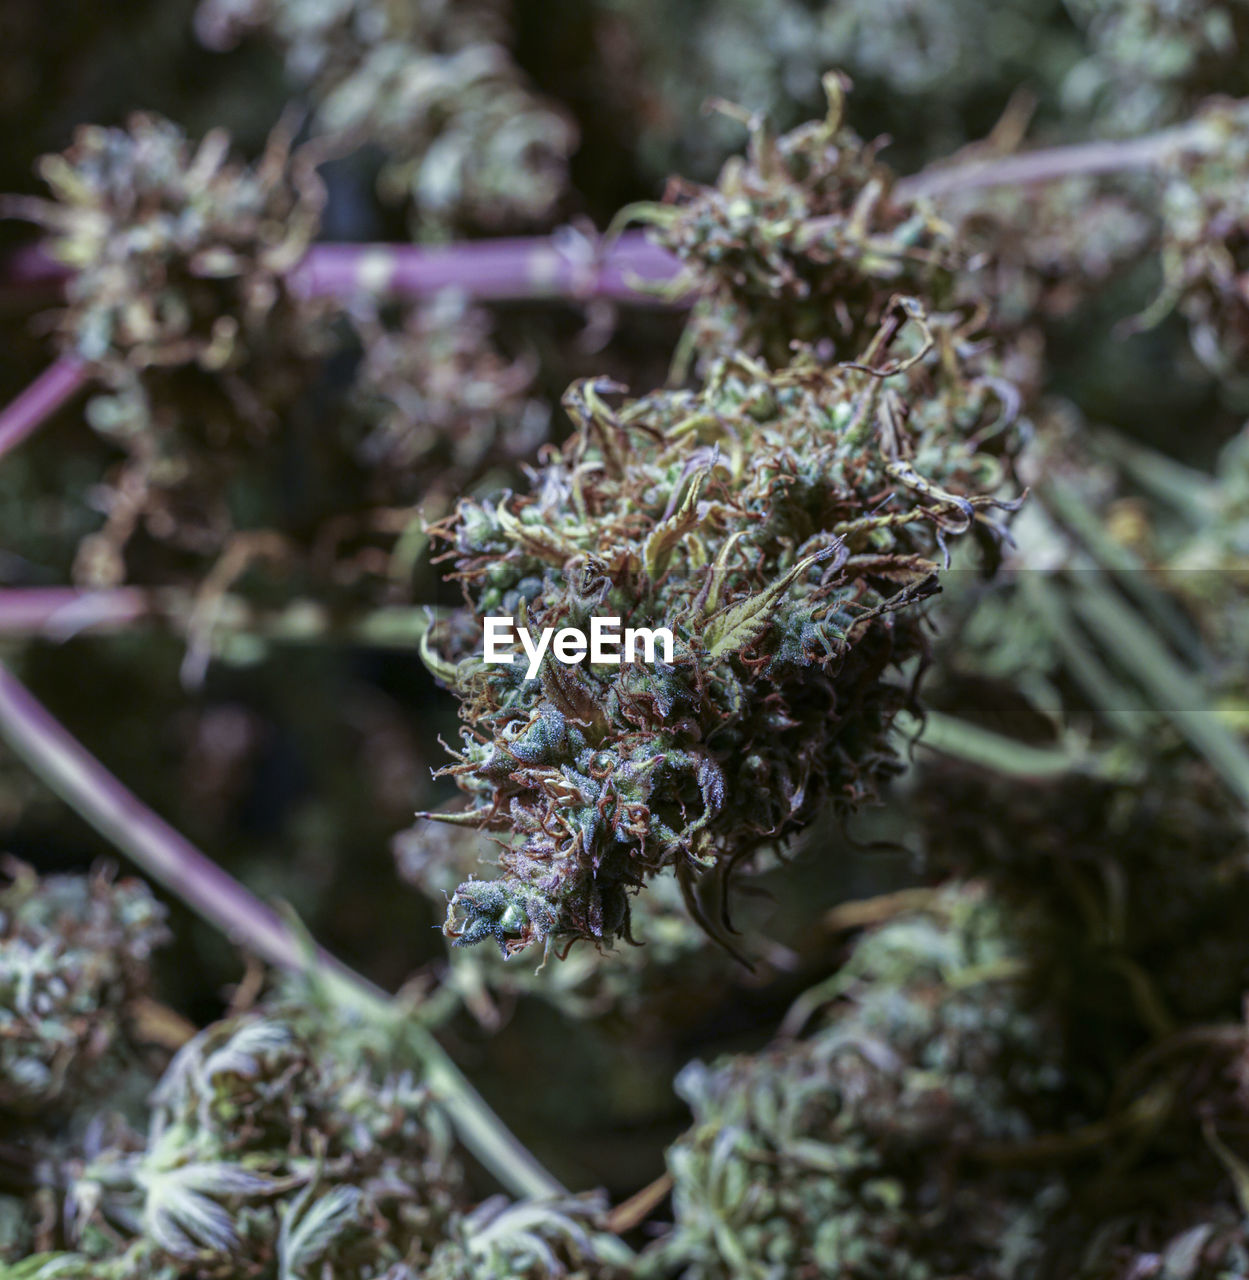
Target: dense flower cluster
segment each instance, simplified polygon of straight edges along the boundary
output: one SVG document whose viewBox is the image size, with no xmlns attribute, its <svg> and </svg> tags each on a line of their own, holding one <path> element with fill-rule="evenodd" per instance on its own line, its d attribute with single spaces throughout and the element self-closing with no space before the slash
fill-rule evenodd
<svg viewBox="0 0 1249 1280">
<path fill-rule="evenodd" d="M 714 989 L 745 972 L 734 959 L 708 944 L 707 936 L 690 917 L 674 874 L 667 872 L 652 879 L 646 893 L 637 897 L 631 907 L 631 929 L 646 941 L 644 946 L 617 948 L 605 953 L 583 947 L 569 954 L 561 963 L 534 970 L 530 965 L 507 965 L 492 949 L 451 947 L 443 991 L 452 991 L 480 1023 L 493 1029 L 502 1022 L 500 1003 L 521 996 L 537 996 L 572 1017 L 594 1017 L 610 1013 L 642 1017 L 649 1003 L 669 995 L 674 977 L 679 974 L 688 1002 L 693 988 L 704 986 Z M 473 829 L 422 820 L 394 841 L 399 875 L 420 889 L 440 912 L 459 885 L 490 867 L 498 853 L 499 838 Z"/>
<path fill-rule="evenodd" d="M 195 364 L 208 371 L 228 370 L 256 360 L 263 333 L 306 339 L 283 277 L 300 260 L 318 229 L 324 193 L 309 159 L 289 155 L 289 139 L 279 130 L 259 164 L 251 167 L 230 159 L 228 133 L 214 129 L 196 146 L 174 123 L 149 114 L 135 114 L 125 128 L 81 127 L 67 152 L 44 157 L 39 168 L 55 202 L 31 201 L 18 206 L 48 229 L 50 252 L 75 270 L 59 329 L 67 346 L 86 359 L 104 363 L 112 371 Z"/>
<path fill-rule="evenodd" d="M 625 1280 L 632 1275 L 632 1254 L 618 1239 L 603 1228 L 604 1207 L 598 1197 L 591 1195 L 546 1202 L 510 1203 L 503 1197 L 494 1197 L 457 1221 L 447 1239 L 437 1248 L 420 1280 L 488 1280 L 499 1275 L 522 1280 Z"/>
<path fill-rule="evenodd" d="M 290 154 L 289 138 L 279 129 L 254 167 L 230 159 L 228 134 L 216 129 L 195 146 L 177 125 L 150 115 L 133 115 L 126 128 L 83 127 L 66 153 L 44 157 L 40 170 L 56 201 L 23 201 L 20 211 L 49 228 L 51 252 L 75 269 L 57 326 L 66 349 L 93 363 L 108 393 L 92 399 L 86 415 L 91 425 L 124 453 L 96 501 L 105 513 L 104 526 L 79 544 L 75 576 L 91 585 L 112 585 L 127 575 L 126 550 L 140 533 L 192 556 L 217 553 L 253 500 L 238 483 L 241 460 L 281 434 L 284 418 L 305 387 L 328 343 L 327 305 L 299 297 L 288 284 L 288 272 L 301 260 L 319 226 L 324 193 L 307 154 Z"/>
<path fill-rule="evenodd" d="M 85 1095 L 109 1087 L 126 1062 L 127 1004 L 146 987 L 151 951 L 166 939 L 165 912 L 143 883 L 129 879 L 114 882 L 109 876 L 37 878 L 28 868 L 11 865 L 12 882 L 0 892 L 0 1112 L 25 1114 L 65 1105 L 78 1105 Z"/>
<path fill-rule="evenodd" d="M 918 296 L 936 314 L 952 301 L 955 274 L 968 267 L 967 256 L 951 230 L 926 203 L 912 204 L 892 199 L 893 171 L 877 158 L 878 145 L 866 144 L 844 124 L 845 80 L 832 73 L 824 79 L 829 102 L 827 115 L 777 138 L 761 116 L 752 120 L 748 155 L 729 159 L 713 187 L 673 180 L 663 205 L 639 205 L 634 215 L 657 226 L 657 238 L 686 264 L 688 279 L 679 280 L 677 288 L 693 287 L 699 299 L 686 341 L 703 357 L 741 349 L 778 363 L 787 360 L 795 342 L 824 344 L 840 359 L 857 359 L 895 292 Z"/>
<path fill-rule="evenodd" d="M 1161 253 L 1164 277 L 1163 290 L 1155 311 L 1163 311 L 1173 303 L 1189 322 L 1194 352 L 1213 371 L 1241 378 L 1249 352 L 1249 192 L 1244 178 L 1249 159 L 1249 103 L 1226 101 L 1207 106 L 1200 118 L 1213 135 L 1210 145 L 1189 155 L 1177 154 L 1163 197 Z"/>
<path fill-rule="evenodd" d="M 527 496 L 465 502 L 436 530 L 450 545 L 471 608 L 432 629 L 427 649 L 433 669 L 458 691 L 466 724 L 463 750 L 449 771 L 472 798 L 473 809 L 450 819 L 525 837 L 498 857 L 504 881 L 466 883 L 451 903 L 447 929 L 467 943 L 493 934 L 508 953 L 548 937 L 610 938 L 628 931 L 628 893 L 664 867 L 673 867 L 697 913 L 692 886 L 706 872 L 728 873 L 762 846 L 804 826 L 827 800 L 844 809 L 859 806 L 898 765 L 887 732 L 908 691 L 884 676 L 923 651 L 922 614 L 915 606 L 937 586 L 938 556 L 947 539 L 973 531 L 1000 537 L 989 511 L 1003 506 L 1004 458 L 981 444 L 1001 428 L 1000 390 L 985 388 L 960 407 L 905 397 L 923 384 L 935 343 L 918 302 L 900 297 L 859 363 L 828 367 L 807 356 L 775 371 L 742 355 L 720 363 L 697 392 L 661 391 L 614 409 L 602 384 L 580 383 L 565 400 L 579 427 L 571 443 L 548 460 Z M 673 664 L 565 667 L 549 660 L 532 682 L 521 665 L 487 666 L 480 659 L 484 616 L 522 615 L 531 627 L 585 626 L 593 614 L 675 631 Z"/>
<path fill-rule="evenodd" d="M 60 1163 L 79 1212 L 64 1223 L 63 1253 L 51 1252 L 34 1276 L 255 1277 L 281 1275 L 409 1276 L 428 1256 L 465 1197 L 447 1126 L 416 1064 L 400 1069 L 402 1053 L 368 1030 L 306 1007 L 275 1007 L 209 1026 L 178 1052 L 152 1094 L 147 1135 Z"/>
<path fill-rule="evenodd" d="M 532 361 L 507 358 L 494 346 L 490 316 L 450 291 L 393 318 L 361 306 L 353 310 L 354 339 L 342 304 L 301 291 L 292 274 L 319 229 L 324 194 L 307 147 L 292 154 L 282 129 L 275 133 L 259 163 L 249 166 L 229 158 L 228 137 L 219 129 L 194 146 L 179 127 L 141 114 L 124 129 L 84 128 L 66 153 L 45 157 L 41 169 L 57 200 L 21 202 L 17 208 L 52 231 L 50 249 L 76 270 L 58 326 L 67 348 L 92 362 L 108 391 L 88 403 L 88 421 L 123 454 L 94 493 L 105 520 L 80 540 L 74 574 L 87 585 L 110 585 L 135 576 L 135 563 L 154 563 L 158 579 L 206 557 L 217 557 L 227 587 L 256 560 L 306 564 L 317 577 L 351 585 L 362 577 L 395 578 L 387 557 L 404 530 L 417 525 L 416 505 L 441 514 L 454 494 L 535 447 L 546 435 L 550 411 L 535 394 Z M 338 422 L 313 426 L 312 395 L 338 406 Z M 291 458 L 297 443 L 304 452 L 297 468 Z"/>
<path fill-rule="evenodd" d="M 373 976 L 403 990 L 391 1001 L 308 947 L 308 973 L 276 993 L 253 964 L 233 992 L 219 966 L 160 993 L 179 1010 L 230 998 L 228 1013 L 199 1032 L 147 992 L 165 913 L 142 884 L 17 871 L 0 894 L 0 1272 L 5 1280 L 1244 1280 L 1249 1273 L 1249 0 L 198 0 L 198 39 L 222 48 L 251 34 L 274 44 L 306 101 L 312 143 L 282 125 L 255 164 L 234 160 L 219 129 L 194 143 L 176 124 L 136 115 L 124 128 L 84 128 L 41 172 L 54 198 L 5 205 L 34 221 L 69 269 L 66 305 L 51 322 L 63 356 L 33 399 L 81 360 L 101 395 L 30 435 L 30 396 L 0 417 L 0 631 L 85 616 L 41 590 L 71 576 L 172 588 L 90 596 L 88 605 L 135 600 L 189 638 L 184 678 L 227 649 L 256 667 L 223 678 L 179 724 L 158 665 L 169 638 L 128 637 L 114 666 L 79 656 L 82 683 L 65 688 L 66 721 L 129 769 L 126 723 L 139 724 L 134 782 L 211 847 L 229 849 L 253 892 L 282 897 Z M 661 203 L 627 204 L 682 272 L 656 300 L 677 308 L 597 305 L 581 343 L 544 274 L 529 303 L 488 311 L 453 292 L 406 306 L 420 272 L 374 270 L 392 251 L 313 244 L 394 235 L 400 205 L 418 239 L 544 227 L 578 210 L 606 223 L 619 204 L 647 194 L 661 156 L 694 159 L 705 180 L 744 126 L 748 150 L 708 181 L 672 180 Z M 557 642 L 532 669 L 486 662 L 483 623 L 508 615 L 530 634 L 592 631 L 591 619 L 673 632 L 673 653 L 565 660 Z M 98 777 L 29 747 L 56 741 L 22 695 L 0 698 L 0 730 L 86 812 Z M 439 910 L 445 936 L 433 937 L 424 903 L 385 894 L 367 855 L 418 803 L 430 807 L 396 844 L 400 870 Z M 40 855 L 57 812 L 9 780 L 0 760 L 0 824 Z M 282 961 L 246 890 L 214 877 L 241 942 Z M 37 691 L 64 677 L 71 647 L 12 644 Z M 461 713 L 443 783 L 425 783 L 419 736 Z M 316 301 L 317 263 L 353 261 L 356 297 Z M 546 387 L 571 385 L 571 431 L 545 447 Z M 100 671 L 138 672 L 144 697 L 124 722 Z M 668 1080 L 694 1113 L 658 1180 L 660 1134 L 674 1131 Z M 277 64 L 264 50 L 187 57 L 239 72 Z M 440 563 L 463 601 L 411 608 Z M 845 56 L 869 140 L 846 124 L 847 77 L 827 70 Z M 608 1194 L 567 1195 L 537 1161 Z M 295 638 L 304 654 L 263 671 L 272 646 Z M 534 265 L 523 243 L 491 246 L 501 261 Z M 451 1053 L 479 1074 L 491 1106 L 460 1076 Z M 824 118 L 787 128 L 825 91 Z M 15 297 L 39 255 L 13 260 Z"/>
<path fill-rule="evenodd" d="M 353 386 L 350 410 L 359 425 L 354 452 L 372 476 L 379 497 L 410 501 L 418 493 L 425 497 L 426 511 L 447 506 L 464 488 L 494 467 L 529 457 L 547 436 L 551 410 L 535 393 L 535 370 L 532 359 L 506 359 L 491 343 L 491 318 L 482 308 L 469 305 L 464 296 L 451 289 L 408 312 L 400 328 L 389 328 L 374 317 L 359 321 L 364 355 Z"/>
<path fill-rule="evenodd" d="M 963 884 L 934 895 L 930 908 L 894 919 L 863 937 L 835 979 L 806 999 L 810 1013 L 823 1004 L 819 1029 L 805 1039 L 781 1039 L 760 1053 L 689 1065 L 676 1086 L 694 1112 L 694 1126 L 668 1150 L 676 1226 L 644 1261 L 644 1274 L 714 1280 L 745 1276 L 1005 1276 L 1026 1273 L 1042 1254 L 1046 1204 L 1056 1199 L 1033 1175 L 970 1176 L 968 1158 L 977 1146 L 1023 1144 L 1034 1132 L 1030 1115 L 1042 1114 L 1060 1093 L 1062 1049 L 1052 1017 L 1028 992 L 1028 969 L 1014 919 L 1001 913 L 978 887 Z"/>
</svg>

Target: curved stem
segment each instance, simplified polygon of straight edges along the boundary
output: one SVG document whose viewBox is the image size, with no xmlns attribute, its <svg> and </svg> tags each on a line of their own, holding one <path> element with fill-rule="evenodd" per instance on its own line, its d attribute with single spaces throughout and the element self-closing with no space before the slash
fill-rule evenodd
<svg viewBox="0 0 1249 1280">
<path fill-rule="evenodd" d="M 1119 776 L 1123 768 L 1109 758 L 1092 750 L 1078 747 L 1039 747 L 1023 743 L 952 716 L 929 710 L 922 721 L 907 711 L 900 712 L 895 723 L 902 732 L 914 736 L 918 744 L 940 753 L 1008 776 L 1039 779 L 1059 777 L 1075 773 L 1111 778 Z"/>
<path fill-rule="evenodd" d="M 281 918 L 147 807 L 85 749 L 6 668 L 0 665 L 0 736 L 41 779 L 108 840 L 202 917 L 274 966 L 313 973 L 335 1000 L 388 1019 L 396 1008 L 387 995 L 324 950 L 310 947 Z M 506 1128 L 430 1034 L 416 1025 L 405 1029 L 424 1062 L 430 1087 L 437 1093 L 462 1142 L 514 1195 L 539 1197 L 563 1194 L 564 1190 Z"/>
<path fill-rule="evenodd" d="M 85 385 L 89 379 L 89 370 L 85 362 L 71 356 L 61 356 L 0 413 L 0 458 L 23 441 Z"/>
</svg>

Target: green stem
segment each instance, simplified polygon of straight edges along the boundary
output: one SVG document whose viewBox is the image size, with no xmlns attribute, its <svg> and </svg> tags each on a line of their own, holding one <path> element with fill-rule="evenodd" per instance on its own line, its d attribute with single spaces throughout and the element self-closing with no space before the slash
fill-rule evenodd
<svg viewBox="0 0 1249 1280">
<path fill-rule="evenodd" d="M 1079 582 L 1076 606 L 1079 616 L 1098 637 L 1107 652 L 1113 654 L 1149 694 L 1157 710 L 1168 718 L 1206 759 L 1240 801 L 1249 808 L 1249 754 L 1241 740 L 1224 725 L 1210 705 L 1206 689 L 1183 668 L 1145 623 L 1111 591 L 1098 590 Z"/>
<path fill-rule="evenodd" d="M 1103 720 L 1119 737 L 1132 743 L 1144 738 L 1147 727 L 1143 719 L 1129 710 L 1127 695 L 1118 681 L 1090 648 L 1072 619 L 1063 593 L 1055 589 L 1044 572 L 1024 570 L 1018 574 L 1018 581 L 1038 626 L 1047 631 L 1059 649 L 1065 666 Z"/>
<path fill-rule="evenodd" d="M 1173 601 L 1154 587 L 1144 565 L 1139 558 L 1109 535 L 1099 520 L 1076 491 L 1057 475 L 1052 475 L 1036 487 L 1037 496 L 1050 512 L 1084 547 L 1101 568 L 1111 573 L 1124 589 L 1178 648 L 1195 660 L 1200 654 L 1200 640 Z"/>
<path fill-rule="evenodd" d="M 919 730 L 918 741 L 922 745 L 943 754 L 1010 776 L 1042 778 L 1081 773 L 1104 777 L 1118 777 L 1121 771 L 1107 758 L 1085 751 L 1031 746 L 951 716 L 931 711 L 927 712 L 922 725 L 917 718 L 904 711 L 899 714 L 896 724 L 905 732 Z"/>
</svg>

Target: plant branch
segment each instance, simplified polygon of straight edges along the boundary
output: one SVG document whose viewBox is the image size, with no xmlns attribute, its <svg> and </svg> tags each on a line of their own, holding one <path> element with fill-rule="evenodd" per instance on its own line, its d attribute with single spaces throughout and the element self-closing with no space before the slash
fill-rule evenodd
<svg viewBox="0 0 1249 1280">
<path fill-rule="evenodd" d="M 1021 186 L 1057 181 L 1077 176 L 1109 173 L 1156 166 L 1167 162 L 1181 152 L 1206 150 L 1217 144 L 1217 134 L 1206 121 L 1198 120 L 1137 138 L 1118 140 L 1102 140 L 950 164 L 941 163 L 899 180 L 893 190 L 898 201 L 939 196 L 973 188 L 1009 185 Z"/>
<path fill-rule="evenodd" d="M 459 243 L 437 248 L 379 244 L 316 244 L 289 277 L 294 290 L 308 296 L 348 297 L 365 292 L 378 295 L 421 296 L 449 288 L 460 289 L 478 300 L 497 301 L 545 298 L 606 299 L 616 301 L 657 300 L 644 292 L 644 286 L 666 282 L 677 272 L 677 260 L 640 233 L 626 234 L 599 250 L 590 239 L 570 233 L 548 237 L 498 239 Z"/>
<path fill-rule="evenodd" d="M 1039 747 L 1026 744 L 954 717 L 929 710 L 921 721 L 906 710 L 899 713 L 897 724 L 904 733 L 913 736 L 918 744 L 942 754 L 1009 776 L 1042 779 L 1077 773 L 1110 778 L 1121 776 L 1122 767 L 1105 755 L 1082 746 Z"/>
<path fill-rule="evenodd" d="M 321 243 L 313 245 L 288 276 L 293 290 L 303 296 L 348 298 L 361 294 L 401 297 L 426 296 L 448 288 L 458 288 L 477 300 L 496 301 L 568 298 L 662 303 L 647 287 L 666 283 L 677 273 L 679 262 L 640 232 L 627 233 L 600 248 L 590 239 L 569 231 L 555 236 L 482 240 L 431 247 L 378 243 Z M 72 271 L 35 245 L 11 257 L 5 264 L 4 280 L 45 284 L 67 281 Z"/>
<path fill-rule="evenodd" d="M 0 459 L 35 431 L 40 425 L 78 392 L 89 380 L 89 368 L 84 362 L 73 356 L 61 356 L 0 413 Z"/>
<path fill-rule="evenodd" d="M 84 748 L 7 669 L 0 665 L 0 736 L 39 777 L 91 825 L 147 873 L 209 922 L 272 965 L 314 976 L 338 1003 L 392 1019 L 398 1007 L 386 994 L 323 950 L 310 946 L 277 915 L 146 806 Z M 562 1194 L 563 1189 L 506 1128 L 426 1029 L 409 1022 L 404 1029 L 425 1064 L 427 1079 L 454 1124 L 462 1142 L 514 1195 L 539 1197 Z"/>
</svg>

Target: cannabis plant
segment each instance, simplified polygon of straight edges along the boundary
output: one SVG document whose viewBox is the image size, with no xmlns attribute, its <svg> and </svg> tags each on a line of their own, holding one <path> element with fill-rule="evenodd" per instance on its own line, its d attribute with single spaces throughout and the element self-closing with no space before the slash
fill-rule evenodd
<svg viewBox="0 0 1249 1280">
<path fill-rule="evenodd" d="M 50 0 L 46 23 L 0 17 L 12 239 L 0 264 L 10 401 L 0 417 L 0 737 L 0 848 L 13 851 L 0 892 L 0 1280 L 1227 1280 L 1248 1275 L 1249 695 L 1244 584 L 1249 557 L 1245 0 L 1039 3 L 683 0 L 200 0 L 74 24 L 70 0 Z M 144 880 L 112 870 L 106 846 L 137 864 Z"/>
</svg>

